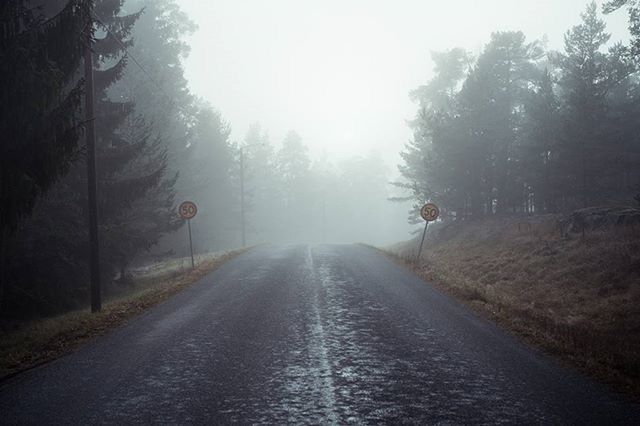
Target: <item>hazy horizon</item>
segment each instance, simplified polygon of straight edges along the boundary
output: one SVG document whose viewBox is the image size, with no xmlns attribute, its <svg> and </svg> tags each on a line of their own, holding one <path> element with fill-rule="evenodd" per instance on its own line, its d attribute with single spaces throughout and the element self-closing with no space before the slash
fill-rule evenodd
<svg viewBox="0 0 640 426">
<path fill-rule="evenodd" d="M 297 2 L 292 0 L 258 1 L 254 0 L 222 1 L 180 0 L 181 7 L 199 27 L 187 40 L 192 50 L 185 63 L 187 77 L 192 91 L 213 105 L 232 126 L 232 140 L 241 141 L 252 124 L 258 122 L 269 135 L 272 143 L 278 145 L 290 129 L 297 131 L 309 147 L 314 159 L 322 158 L 335 162 L 348 157 L 376 151 L 386 159 L 393 172 L 399 160 L 398 154 L 412 135 L 405 121 L 414 117 L 416 107 L 407 93 L 428 81 L 433 72 L 430 52 L 462 47 L 477 56 L 493 31 L 522 30 L 529 41 L 546 38 L 550 49 L 562 49 L 564 32 L 580 22 L 580 11 L 584 11 L 588 1 L 574 0 L 560 2 L 491 0 L 482 3 L 466 0 L 452 5 L 412 0 L 394 2 L 357 0 L 353 1 Z M 622 10 L 605 17 L 612 42 L 628 39 L 626 13 Z"/>
</svg>

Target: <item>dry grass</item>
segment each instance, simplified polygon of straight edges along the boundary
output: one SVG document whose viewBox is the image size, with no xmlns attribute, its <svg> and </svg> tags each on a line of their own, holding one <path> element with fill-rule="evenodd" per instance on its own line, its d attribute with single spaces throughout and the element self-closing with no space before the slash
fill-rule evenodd
<svg viewBox="0 0 640 426">
<path fill-rule="evenodd" d="M 492 319 L 560 358 L 640 399 L 640 233 L 627 227 L 587 233 L 584 240 L 579 236 L 562 239 L 555 227 L 555 218 L 550 217 L 538 222 L 496 221 L 450 225 L 429 236 L 430 244 L 418 266 L 413 261 L 413 250 L 406 247 L 396 247 L 394 253 L 423 277 L 466 303 L 478 312 Z"/>
<path fill-rule="evenodd" d="M 10 333 L 1 336 L 0 345 L 0 379 L 59 357 L 77 348 L 82 344 L 115 328 L 152 307 L 166 300 L 197 281 L 230 259 L 245 251 L 241 250 L 203 259 L 194 270 L 181 271 L 169 268 L 165 274 L 160 275 L 156 273 L 152 276 L 141 276 L 135 279 L 135 290 L 127 295 L 107 302 L 100 313 L 93 314 L 88 310 L 77 311 L 51 318 L 31 322 Z"/>
</svg>

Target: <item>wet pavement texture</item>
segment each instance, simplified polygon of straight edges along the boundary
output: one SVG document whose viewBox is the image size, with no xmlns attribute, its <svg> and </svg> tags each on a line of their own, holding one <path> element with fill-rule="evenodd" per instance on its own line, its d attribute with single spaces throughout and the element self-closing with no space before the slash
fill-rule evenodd
<svg viewBox="0 0 640 426">
<path fill-rule="evenodd" d="M 640 424 L 640 409 L 603 386 L 561 366 L 460 305 L 376 251 L 362 246 L 261 246 L 229 262 L 188 289 L 108 335 L 63 358 L 0 383 L 0 424 L 504 424 Z"/>
</svg>

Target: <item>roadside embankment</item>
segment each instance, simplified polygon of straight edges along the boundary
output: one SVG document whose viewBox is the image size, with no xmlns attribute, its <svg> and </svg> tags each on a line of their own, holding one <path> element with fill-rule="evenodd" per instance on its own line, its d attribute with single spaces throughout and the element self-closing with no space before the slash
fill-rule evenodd
<svg viewBox="0 0 640 426">
<path fill-rule="evenodd" d="M 431 283 L 462 301 L 480 314 L 492 319 L 544 350 L 640 399 L 640 225 L 636 223 L 640 213 L 637 209 L 627 210 L 623 218 L 592 210 L 565 217 L 554 215 L 526 218 L 509 218 L 439 224 L 428 233 L 422 258 L 416 263 L 416 241 L 399 244 L 386 250 Z"/>
<path fill-rule="evenodd" d="M 87 309 L 68 313 L 55 317 L 31 321 L 10 332 L 0 335 L 0 380 L 24 370 L 57 358 L 77 348 L 82 344 L 119 326 L 169 298 L 191 285 L 232 258 L 247 250 L 239 250 L 230 252 L 219 252 L 199 256 L 195 270 L 188 267 L 184 268 L 184 261 L 173 260 L 147 268 L 139 268 L 134 271 L 130 292 L 106 301 L 101 312 L 93 314 Z"/>
</svg>

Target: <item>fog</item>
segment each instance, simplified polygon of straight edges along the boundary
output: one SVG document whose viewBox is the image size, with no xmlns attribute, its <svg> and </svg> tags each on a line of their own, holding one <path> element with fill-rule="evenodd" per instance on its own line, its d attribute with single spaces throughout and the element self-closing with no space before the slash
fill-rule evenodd
<svg viewBox="0 0 640 426">
<path fill-rule="evenodd" d="M 387 198 L 410 195 L 386 183 L 401 180 L 396 167 L 401 163 L 400 153 L 414 132 L 406 122 L 415 117 L 418 106 L 408 97 L 411 91 L 424 84 L 432 77 L 433 64 L 430 53 L 460 47 L 477 56 L 495 30 L 522 30 L 530 41 L 538 39 L 549 49 L 562 49 L 565 31 L 576 23 L 586 3 L 581 0 L 561 1 L 462 1 L 455 4 L 431 1 L 327 1 L 317 2 L 283 1 L 214 1 L 180 0 L 179 4 L 199 28 L 185 39 L 191 50 L 185 61 L 185 75 L 192 92 L 210 102 L 231 125 L 231 140 L 242 146 L 252 125 L 259 124 L 276 151 L 291 130 L 299 134 L 314 166 L 315 189 L 306 188 L 306 207 L 289 213 L 297 219 L 280 222 L 286 215 L 273 204 L 270 211 L 265 200 L 279 195 L 263 193 L 249 203 L 246 222 L 248 242 L 304 240 L 388 244 L 408 238 L 415 228 L 407 223 L 407 213 L 416 202 L 390 203 Z M 344 192 L 352 183 L 340 179 L 368 179 L 349 170 L 338 170 L 363 161 L 370 157 L 380 159 L 385 168 L 364 171 L 377 179 L 363 197 L 364 186 Z M 623 10 L 605 17 L 613 41 L 628 40 L 626 16 Z M 268 190 L 251 176 L 253 164 L 249 160 L 247 186 L 250 192 Z M 332 170 L 331 176 L 322 177 L 322 170 Z"/>
<path fill-rule="evenodd" d="M 479 423 L 640 424 L 640 374 L 640 0 L 1 0 L 0 15 L 0 412 L 14 423 L 135 423 L 474 424 Z"/>
<path fill-rule="evenodd" d="M 562 49 L 564 32 L 579 21 L 579 16 L 588 2 L 584 0 L 541 1 L 513 0 L 462 0 L 454 3 L 428 0 L 348 0 L 307 1 L 285 0 L 232 0 L 224 1 L 180 0 L 180 5 L 199 27 L 187 40 L 192 50 L 185 62 L 186 77 L 193 92 L 214 104 L 232 124 L 232 138 L 240 141 L 251 125 L 258 121 L 269 133 L 272 140 L 279 143 L 292 128 L 301 134 L 315 159 L 325 154 L 332 161 L 374 150 L 378 151 L 394 170 L 399 161 L 399 153 L 412 133 L 405 121 L 414 117 L 417 107 L 408 97 L 409 92 L 422 85 L 433 75 L 430 52 L 462 47 L 477 56 L 493 32 L 506 30 L 523 31 L 529 40 L 547 38 L 549 49 Z M 628 40 L 627 15 L 622 10 L 605 17 L 613 41 Z"/>
<path fill-rule="evenodd" d="M 418 210 L 428 201 L 439 205 L 441 222 L 572 213 L 586 207 L 632 205 L 640 196 L 640 161 L 638 115 L 640 108 L 640 25 L 628 30 L 630 0 L 605 13 L 606 1 L 447 1 L 141 0 L 74 2 L 67 0 L 10 0 L 0 14 L 7 43 L 3 45 L 0 175 L 1 190 L 0 295 L 4 282 L 29 283 L 37 295 L 50 291 L 50 283 L 65 283 L 55 297 L 71 305 L 82 296 L 89 275 L 88 252 L 107 281 L 126 276 L 130 267 L 190 255 L 188 232 L 191 228 L 196 255 L 267 243 L 367 243 L 385 247 L 412 239 L 425 227 Z M 178 206 L 188 199 L 199 209 L 189 222 L 178 214 Z M 17 290 L 10 295 L 19 306 L 25 296 Z M 55 264 L 37 273 L 32 265 Z"/>
</svg>

